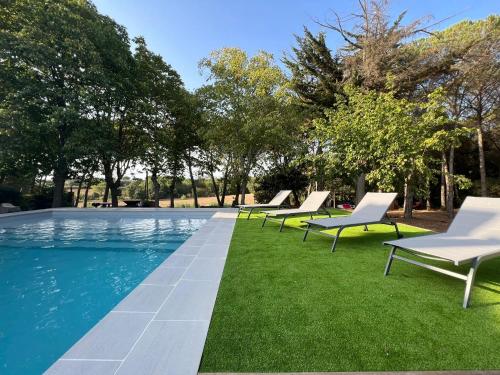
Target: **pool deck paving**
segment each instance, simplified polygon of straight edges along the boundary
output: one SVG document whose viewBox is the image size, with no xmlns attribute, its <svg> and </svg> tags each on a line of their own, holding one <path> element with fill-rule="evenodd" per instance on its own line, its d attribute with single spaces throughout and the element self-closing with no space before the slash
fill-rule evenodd
<svg viewBox="0 0 500 375">
<path fill-rule="evenodd" d="M 135 375 L 142 374 L 197 375 L 204 346 L 236 219 L 236 210 L 219 208 L 209 220 L 171 255 L 138 286 L 45 372 L 49 375 L 89 374 L 96 375 Z"/>
</svg>

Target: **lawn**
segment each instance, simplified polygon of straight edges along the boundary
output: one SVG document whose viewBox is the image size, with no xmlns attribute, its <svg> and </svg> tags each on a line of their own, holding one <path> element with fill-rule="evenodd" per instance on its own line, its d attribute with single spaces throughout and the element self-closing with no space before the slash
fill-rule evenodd
<svg viewBox="0 0 500 375">
<path fill-rule="evenodd" d="M 249 220 L 241 219 L 237 221 L 202 360 L 200 372 L 382 371 L 401 370 L 441 370 L 500 369 L 500 259 L 485 262 L 480 267 L 473 292 L 472 307 L 466 310 L 461 308 L 464 282 L 395 260 L 389 277 L 384 277 L 383 272 L 389 248 L 381 245 L 383 240 L 395 238 L 393 227 L 373 224 L 368 233 L 356 228 L 345 230 L 333 255 L 329 250 L 332 240 L 324 236 L 310 235 L 306 243 L 302 242 L 303 231 L 288 227 L 280 234 L 276 223 L 272 223 L 261 229 L 261 217 Z M 401 232 L 406 236 L 426 234 L 423 229 L 401 225 Z M 301 219 L 293 219 L 289 225 L 298 227 Z"/>
</svg>

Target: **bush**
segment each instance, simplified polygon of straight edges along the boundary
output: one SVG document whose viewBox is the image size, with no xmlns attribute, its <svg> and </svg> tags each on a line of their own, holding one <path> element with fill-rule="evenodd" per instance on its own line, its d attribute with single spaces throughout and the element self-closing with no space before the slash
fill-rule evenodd
<svg viewBox="0 0 500 375">
<path fill-rule="evenodd" d="M 143 200 L 141 205 L 142 207 L 146 207 L 151 208 L 149 207 L 154 207 L 154 201 L 148 200 Z"/>
<path fill-rule="evenodd" d="M 29 195 L 24 196 L 21 205 L 22 208 L 28 210 L 33 210 L 50 208 L 52 207 L 53 193 L 53 187 L 42 189 L 36 193 Z M 73 202 L 73 192 L 65 192 L 62 207 L 71 207 Z"/>
<path fill-rule="evenodd" d="M 292 190 L 296 199 L 300 194 L 308 185 L 308 179 L 304 172 L 304 168 L 301 166 L 295 166 L 284 169 L 274 169 L 263 175 L 255 178 L 255 198 L 257 202 L 268 202 L 281 190 L 286 190 L 284 189 Z M 297 205 L 299 202 L 295 202 Z"/>
<path fill-rule="evenodd" d="M 20 205 L 20 204 L 22 200 L 22 196 L 20 192 L 18 190 L 8 186 L 1 186 L 0 184 L 0 203 L 10 203 L 14 205 Z"/>
</svg>

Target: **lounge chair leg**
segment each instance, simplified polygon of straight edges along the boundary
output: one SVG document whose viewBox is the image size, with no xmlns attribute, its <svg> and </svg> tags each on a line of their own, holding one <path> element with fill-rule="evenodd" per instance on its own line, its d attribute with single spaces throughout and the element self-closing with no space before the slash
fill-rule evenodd
<svg viewBox="0 0 500 375">
<path fill-rule="evenodd" d="M 280 228 L 280 232 L 282 232 L 285 221 L 287 217 L 286 215 L 285 215 L 281 223 Z"/>
<path fill-rule="evenodd" d="M 344 228 L 343 227 L 339 227 L 338 231 L 335 237 L 331 250 L 332 254 L 335 251 L 337 242 L 341 232 Z"/>
<path fill-rule="evenodd" d="M 263 228 L 267 220 L 268 216 L 268 215 L 267 213 L 262 224 L 261 228 Z"/>
<path fill-rule="evenodd" d="M 467 308 L 470 304 L 471 295 L 477 269 L 479 265 L 479 260 L 477 257 L 472 263 L 471 267 L 467 276 L 466 285 L 463 303 L 463 308 Z"/>
<path fill-rule="evenodd" d="M 393 257 L 395 253 L 397 248 L 394 246 L 393 246 L 390 252 L 388 260 L 385 268 L 384 275 L 384 276 L 388 276 L 393 261 Z"/>
<path fill-rule="evenodd" d="M 368 229 L 367 225 L 364 225 L 364 231 L 368 231 Z"/>
<path fill-rule="evenodd" d="M 239 217 L 241 213 L 241 207 L 240 209 L 239 207 L 238 212 L 237 218 L 239 218 Z"/>
<path fill-rule="evenodd" d="M 254 208 L 250 208 L 249 214 L 248 214 L 247 219 L 247 221 L 250 217 L 252 213 L 253 209 Z"/>
<path fill-rule="evenodd" d="M 303 242 L 306 241 L 307 235 L 308 237 L 309 230 L 311 225 L 309 224 L 308 224 L 303 238 Z"/>
<path fill-rule="evenodd" d="M 398 240 L 399 239 L 403 237 L 399 231 L 398 226 L 396 222 L 392 222 L 393 226 L 394 225 L 396 232 Z"/>
</svg>

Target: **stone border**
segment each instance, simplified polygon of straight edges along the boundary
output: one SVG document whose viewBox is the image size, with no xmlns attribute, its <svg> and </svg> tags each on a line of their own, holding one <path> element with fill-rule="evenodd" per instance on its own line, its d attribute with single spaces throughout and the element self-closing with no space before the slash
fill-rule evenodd
<svg viewBox="0 0 500 375">
<path fill-rule="evenodd" d="M 113 208 L 109 209 L 94 209 L 98 212 L 167 212 L 214 212 L 213 216 L 157 268 L 139 285 L 46 371 L 47 375 L 88 374 L 98 375 L 151 374 L 197 374 L 205 342 L 237 215 L 236 209 L 162 209 Z M 82 212 L 82 209 L 69 209 L 40 210 L 35 213 L 71 212 Z M 2 215 L 3 218 L 26 215 L 27 211 Z"/>
</svg>

